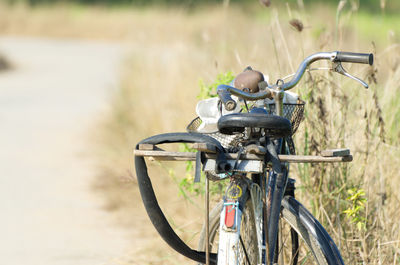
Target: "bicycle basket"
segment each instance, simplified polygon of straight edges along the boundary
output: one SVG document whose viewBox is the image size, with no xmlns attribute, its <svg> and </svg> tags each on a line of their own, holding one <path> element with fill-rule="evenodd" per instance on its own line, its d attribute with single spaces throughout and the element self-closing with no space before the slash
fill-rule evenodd
<svg viewBox="0 0 400 265">
<path fill-rule="evenodd" d="M 283 105 L 283 116 L 291 121 L 292 129 L 292 134 L 294 134 L 297 130 L 303 118 L 305 101 L 299 100 L 297 104 L 293 104 L 285 103 Z M 276 114 L 276 108 L 275 104 L 268 104 L 267 106 L 267 110 L 272 114 Z"/>
<path fill-rule="evenodd" d="M 239 136 L 237 135 L 229 135 L 223 134 L 217 131 L 216 132 L 204 133 L 202 134 L 208 135 L 219 141 L 224 148 L 232 147 L 233 146 L 237 146 Z M 199 126 L 203 123 L 200 117 L 196 117 L 196 118 L 192 120 L 189 124 L 186 129 L 189 132 L 198 132 L 198 130 Z"/>
<path fill-rule="evenodd" d="M 300 100 L 295 104 L 283 103 L 283 116 L 291 121 L 292 127 L 292 134 L 294 134 L 297 130 L 303 117 L 304 109 L 305 102 Z M 215 132 L 207 133 L 203 133 L 210 136 L 214 138 L 220 142 L 224 148 L 237 146 L 240 135 L 229 135 L 223 134 L 217 131 Z M 201 117 L 197 117 L 190 122 L 186 129 L 189 132 L 197 132 L 198 129 L 202 122 Z M 275 104 L 268 104 L 267 107 L 267 111 L 272 114 L 276 114 L 275 108 Z"/>
</svg>

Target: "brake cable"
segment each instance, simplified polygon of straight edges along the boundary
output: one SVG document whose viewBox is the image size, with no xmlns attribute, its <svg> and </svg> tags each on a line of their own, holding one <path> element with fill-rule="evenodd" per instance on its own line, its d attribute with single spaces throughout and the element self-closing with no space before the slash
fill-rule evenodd
<svg viewBox="0 0 400 265">
<path fill-rule="evenodd" d="M 307 72 L 309 72 L 317 70 L 332 70 L 332 68 L 326 67 L 320 67 L 318 68 L 314 68 L 306 69 Z M 291 74 L 286 76 L 280 79 L 284 80 L 294 76 L 297 73 L 293 73 Z"/>
</svg>

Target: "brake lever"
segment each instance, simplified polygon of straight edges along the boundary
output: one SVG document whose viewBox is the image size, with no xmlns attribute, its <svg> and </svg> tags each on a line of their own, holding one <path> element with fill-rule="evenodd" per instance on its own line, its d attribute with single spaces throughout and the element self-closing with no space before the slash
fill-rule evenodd
<svg viewBox="0 0 400 265">
<path fill-rule="evenodd" d="M 360 79 L 356 77 L 351 75 L 347 72 L 346 71 L 343 67 L 340 62 L 333 62 L 333 66 L 332 70 L 336 72 L 352 79 L 360 83 L 367 89 L 369 87 L 367 83 Z"/>
</svg>

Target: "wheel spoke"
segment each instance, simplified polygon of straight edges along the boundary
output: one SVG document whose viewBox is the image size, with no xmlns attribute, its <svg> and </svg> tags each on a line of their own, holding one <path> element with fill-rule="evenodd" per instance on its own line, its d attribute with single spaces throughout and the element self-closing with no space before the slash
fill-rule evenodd
<svg viewBox="0 0 400 265">
<path fill-rule="evenodd" d="M 241 236 L 239 236 L 240 242 L 242 247 L 247 261 L 249 265 L 251 265 L 248 254 L 247 253 L 246 249 L 245 247 Z"/>
</svg>

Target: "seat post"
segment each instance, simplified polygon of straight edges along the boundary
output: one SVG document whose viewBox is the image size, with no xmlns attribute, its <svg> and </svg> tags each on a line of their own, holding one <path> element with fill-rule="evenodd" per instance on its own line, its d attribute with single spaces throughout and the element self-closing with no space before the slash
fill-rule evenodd
<svg viewBox="0 0 400 265">
<path fill-rule="evenodd" d="M 279 116 L 283 116 L 283 99 L 285 91 L 280 88 L 280 89 L 274 96 L 275 104 L 276 114 Z"/>
</svg>

